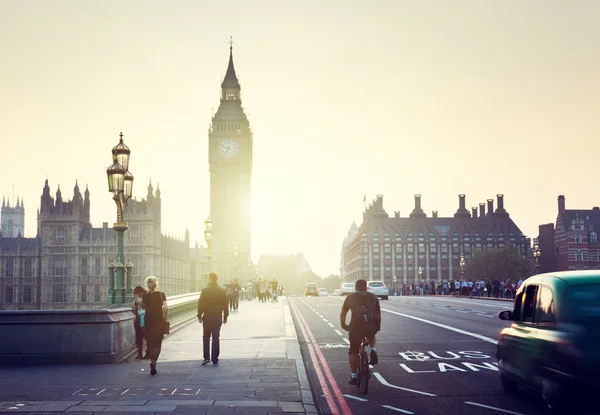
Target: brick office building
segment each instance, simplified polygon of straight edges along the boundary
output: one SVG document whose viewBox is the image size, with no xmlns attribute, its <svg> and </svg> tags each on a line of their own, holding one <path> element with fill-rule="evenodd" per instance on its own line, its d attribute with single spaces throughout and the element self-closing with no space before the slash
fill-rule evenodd
<svg viewBox="0 0 600 415">
<path fill-rule="evenodd" d="M 459 195 L 459 207 L 453 217 L 438 217 L 437 211 L 433 211 L 432 217 L 428 217 L 421 207 L 421 195 L 415 195 L 415 207 L 409 217 L 400 217 L 400 212 L 396 211 L 394 217 L 390 217 L 383 207 L 383 196 L 379 194 L 363 214 L 363 221 L 352 241 L 346 244 L 343 249 L 343 266 L 346 281 L 354 281 L 360 278 L 371 280 L 382 280 L 390 287 L 413 283 L 419 280 L 418 269 L 422 268 L 421 280 L 438 280 L 445 281 L 460 277 L 460 255 L 468 262 L 474 253 L 481 250 L 501 248 L 508 244 L 514 244 L 524 258 L 528 255 L 528 246 L 526 238 L 504 208 L 503 194 L 497 196 L 498 207 L 494 210 L 494 199 L 488 199 L 487 206 L 483 203 L 469 211 L 465 207 L 465 195 Z"/>
<path fill-rule="evenodd" d="M 553 236 L 553 249 L 546 251 L 542 247 L 542 259 L 547 256 L 553 257 L 555 262 L 555 270 L 571 270 L 600 269 L 600 245 L 598 241 L 598 231 L 600 231 L 600 207 L 584 210 L 566 210 L 565 196 L 561 195 L 558 198 L 558 214 Z"/>
</svg>

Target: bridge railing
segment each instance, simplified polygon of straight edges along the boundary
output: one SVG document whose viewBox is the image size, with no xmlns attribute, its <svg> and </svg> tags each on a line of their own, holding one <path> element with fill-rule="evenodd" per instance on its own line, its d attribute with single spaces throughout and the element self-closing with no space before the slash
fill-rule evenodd
<svg viewBox="0 0 600 415">
<path fill-rule="evenodd" d="M 112 308 L 75 310 L 0 310 L 0 365 L 17 364 L 54 363 L 112 363 L 124 360 L 136 350 L 135 342 L 134 317 L 130 306 Z M 167 297 L 172 333 L 195 319 L 199 292 Z"/>
</svg>

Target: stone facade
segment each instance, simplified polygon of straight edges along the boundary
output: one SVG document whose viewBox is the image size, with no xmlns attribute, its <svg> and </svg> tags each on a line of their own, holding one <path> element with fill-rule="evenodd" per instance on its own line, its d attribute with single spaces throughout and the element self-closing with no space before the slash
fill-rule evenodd
<svg viewBox="0 0 600 415">
<path fill-rule="evenodd" d="M 18 198 L 14 207 L 10 207 L 10 199 L 7 201 L 3 198 L 0 214 L 1 218 L 0 229 L 4 237 L 9 237 L 14 238 L 19 235 L 24 236 L 25 211 L 23 201 Z"/>
<path fill-rule="evenodd" d="M 415 195 L 415 208 L 409 217 L 400 217 L 400 212 L 396 211 L 394 217 L 390 217 L 383 208 L 383 196 L 379 194 L 363 214 L 363 221 L 352 241 L 344 244 L 344 252 L 343 267 L 345 271 L 345 281 L 351 282 L 361 278 L 369 280 L 382 280 L 390 287 L 419 282 L 418 268 L 422 266 L 421 280 L 438 280 L 445 281 L 460 277 L 459 256 L 464 256 L 466 261 L 470 260 L 473 254 L 480 250 L 501 248 L 508 244 L 515 245 L 523 257 L 527 258 L 529 250 L 527 239 L 510 217 L 504 206 L 503 195 L 498 195 L 498 208 L 494 210 L 494 199 L 488 199 L 487 207 L 482 203 L 479 210 L 475 207 L 469 212 L 465 206 L 465 195 L 459 195 L 459 208 L 453 217 L 444 218 L 438 217 L 437 211 L 433 211 L 432 217 L 427 217 L 421 206 L 421 195 Z"/>
<path fill-rule="evenodd" d="M 214 238 L 211 248 L 211 270 L 219 275 L 222 281 L 230 281 L 237 269 L 238 275 L 248 275 L 251 271 L 248 260 L 251 254 L 251 218 L 250 213 L 251 179 L 253 156 L 253 137 L 249 122 L 241 103 L 241 87 L 237 78 L 233 62 L 232 48 L 230 48 L 229 62 L 225 77 L 221 85 L 221 96 L 219 108 L 213 116 L 208 135 L 210 180 L 210 213 L 213 223 L 213 234 Z M 233 247 L 235 243 L 238 247 L 238 256 L 235 262 L 233 255 Z"/>
<path fill-rule="evenodd" d="M 38 213 L 38 234 L 36 238 L 0 238 L 2 272 L 0 280 L 0 309 L 80 309 L 104 307 L 107 303 L 109 258 L 116 256 L 116 234 L 106 221 L 101 228 L 93 228 L 90 222 L 90 194 L 87 188 L 82 196 L 77 183 L 73 190 L 73 199 L 64 201 L 60 187 L 53 198 L 46 180 Z M 133 262 L 133 286 L 142 285 L 146 276 L 153 275 L 159 279 L 160 289 L 169 296 L 198 291 L 202 281 L 205 248 L 190 248 L 189 234 L 187 230 L 183 241 L 161 233 L 161 204 L 160 189 L 155 189 L 149 184 L 146 199 L 130 201 L 123 214 L 129 227 L 125 234 L 125 256 Z"/>
</svg>

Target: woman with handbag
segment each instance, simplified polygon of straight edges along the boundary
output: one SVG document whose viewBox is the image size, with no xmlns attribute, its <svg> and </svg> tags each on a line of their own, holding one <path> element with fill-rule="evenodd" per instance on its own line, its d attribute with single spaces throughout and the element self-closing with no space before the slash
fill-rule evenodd
<svg viewBox="0 0 600 415">
<path fill-rule="evenodd" d="M 148 290 L 143 296 L 142 304 L 145 311 L 144 325 L 148 350 L 148 354 L 151 360 L 150 367 L 150 373 L 153 377 L 157 372 L 156 368 L 157 360 L 161 351 L 163 337 L 169 330 L 168 313 L 168 309 L 166 297 L 164 293 L 158 290 L 158 282 L 157 278 L 153 276 L 149 276 L 144 280 Z"/>
</svg>

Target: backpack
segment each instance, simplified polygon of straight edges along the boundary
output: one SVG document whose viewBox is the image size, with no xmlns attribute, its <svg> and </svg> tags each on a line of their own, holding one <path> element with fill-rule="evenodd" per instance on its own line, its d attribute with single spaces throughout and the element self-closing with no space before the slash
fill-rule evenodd
<svg viewBox="0 0 600 415">
<path fill-rule="evenodd" d="M 358 324 L 362 326 L 369 325 L 376 325 L 376 319 L 375 311 L 373 305 L 373 299 L 371 295 L 365 294 L 355 294 L 357 299 L 356 316 L 353 316 L 353 320 Z"/>
</svg>

